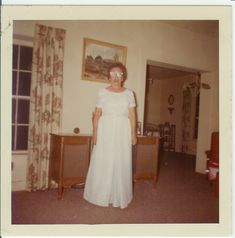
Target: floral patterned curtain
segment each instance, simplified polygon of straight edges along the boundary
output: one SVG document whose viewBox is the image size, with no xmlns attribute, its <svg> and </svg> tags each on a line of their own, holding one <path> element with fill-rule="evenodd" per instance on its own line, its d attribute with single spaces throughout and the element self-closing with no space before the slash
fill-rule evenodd
<svg viewBox="0 0 235 238">
<path fill-rule="evenodd" d="M 184 87 L 183 92 L 183 97 L 182 128 L 182 152 L 185 153 L 193 153 L 191 152 L 195 150 L 195 145 L 194 132 L 195 122 L 196 104 L 197 96 L 199 92 L 200 88 L 200 76 L 195 75 L 195 80 L 186 84 Z"/>
<path fill-rule="evenodd" d="M 35 25 L 35 32 L 33 54 L 32 79 L 31 84 L 30 115 L 29 135 L 28 146 L 28 169 L 27 178 L 28 190 L 32 191 L 41 189 L 43 190 L 48 187 L 48 175 L 50 136 L 50 133 L 55 133 L 59 131 L 61 123 L 62 99 L 63 69 L 65 34 L 65 30 L 39 25 Z"/>
</svg>

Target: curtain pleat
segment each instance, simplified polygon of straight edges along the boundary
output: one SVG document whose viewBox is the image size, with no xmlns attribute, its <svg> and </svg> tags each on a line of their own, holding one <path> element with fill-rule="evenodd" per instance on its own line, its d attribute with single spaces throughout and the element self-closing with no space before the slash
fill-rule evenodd
<svg viewBox="0 0 235 238">
<path fill-rule="evenodd" d="M 194 143 L 191 143 L 195 140 L 194 137 L 195 118 L 196 108 L 196 104 L 197 96 L 199 92 L 200 88 L 200 80 L 196 74 L 194 81 L 187 84 L 183 91 L 183 99 L 182 120 L 182 152 L 185 153 L 189 153 L 193 150 L 192 146 L 194 146 Z"/>
<path fill-rule="evenodd" d="M 29 140 L 28 138 L 28 167 L 27 180 L 28 190 L 32 191 L 37 190 L 45 190 L 48 186 L 49 159 L 50 143 L 50 133 L 55 133 L 59 132 L 61 124 L 62 102 L 63 78 L 63 70 L 65 35 L 65 30 L 50 27 L 42 25 L 35 25 L 35 32 L 33 54 L 31 88 L 30 111 Z"/>
</svg>

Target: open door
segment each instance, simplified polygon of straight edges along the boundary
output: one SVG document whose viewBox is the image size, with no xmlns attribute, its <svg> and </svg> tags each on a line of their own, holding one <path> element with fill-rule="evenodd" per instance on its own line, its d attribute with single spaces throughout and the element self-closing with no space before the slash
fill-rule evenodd
<svg viewBox="0 0 235 238">
<path fill-rule="evenodd" d="M 197 80 L 200 76 L 197 71 L 189 70 L 175 69 L 180 66 L 171 66 L 162 64 L 155 63 L 151 62 L 147 62 L 146 69 L 146 80 L 145 99 L 144 122 L 143 128 L 146 135 L 146 128 L 150 127 L 154 130 L 159 132 L 161 137 L 165 137 L 165 133 L 163 134 L 164 125 L 173 128 L 173 132 L 169 139 L 169 140 L 174 142 L 174 146 L 165 147 L 167 151 L 183 152 L 196 155 L 199 106 L 200 90 L 191 93 L 190 89 L 185 93 L 185 87 L 195 85 L 195 88 L 200 87 L 200 81 Z M 187 134 L 188 125 L 182 121 L 190 119 L 190 142 L 185 142 L 182 135 L 186 133 Z M 190 110 L 187 108 L 183 109 L 189 102 L 185 99 L 193 97 L 194 98 L 190 102 Z M 171 138 L 172 135 L 175 138 Z"/>
</svg>

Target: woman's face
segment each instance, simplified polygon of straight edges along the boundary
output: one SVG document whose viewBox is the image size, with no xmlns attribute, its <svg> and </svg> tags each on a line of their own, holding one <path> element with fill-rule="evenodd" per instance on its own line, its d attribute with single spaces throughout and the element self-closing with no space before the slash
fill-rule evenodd
<svg viewBox="0 0 235 238">
<path fill-rule="evenodd" d="M 111 83 L 111 85 L 116 86 L 121 86 L 121 85 L 123 81 L 123 73 L 121 69 L 117 67 L 115 68 L 113 68 L 111 69 L 109 79 Z"/>
</svg>

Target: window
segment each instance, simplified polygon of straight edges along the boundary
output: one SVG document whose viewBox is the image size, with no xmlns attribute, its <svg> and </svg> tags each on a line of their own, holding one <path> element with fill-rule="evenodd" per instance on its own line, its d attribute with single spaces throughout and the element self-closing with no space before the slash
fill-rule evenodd
<svg viewBox="0 0 235 238">
<path fill-rule="evenodd" d="M 18 151 L 27 150 L 28 146 L 28 139 L 29 117 L 30 93 L 31 80 L 32 68 L 32 51 L 33 51 L 32 47 L 22 45 L 18 44 L 13 44 L 13 54 L 12 77 L 12 151 Z"/>
</svg>

